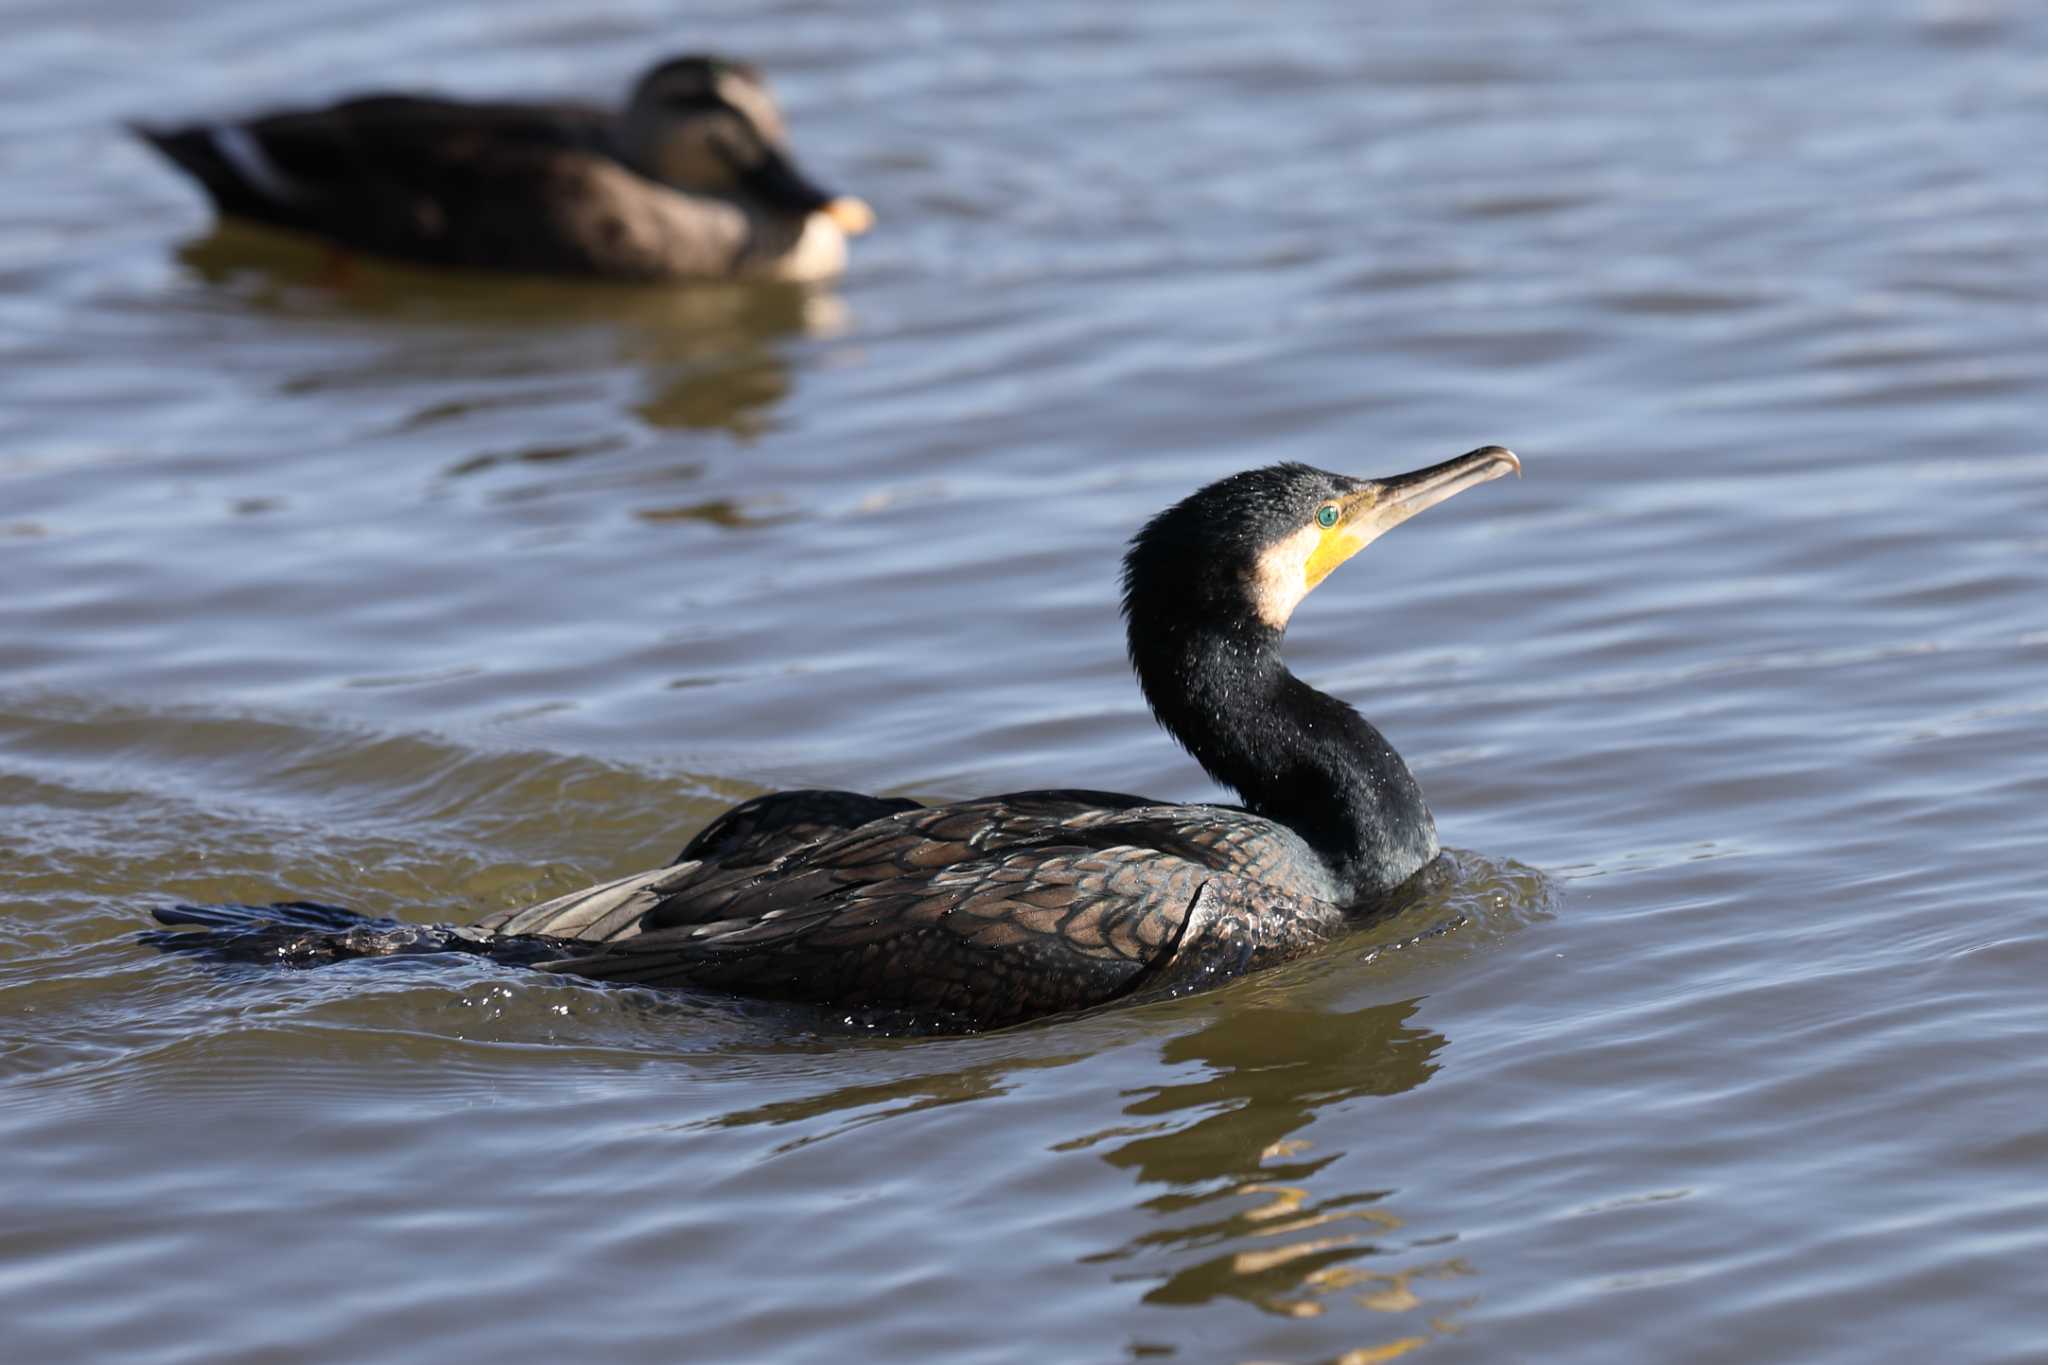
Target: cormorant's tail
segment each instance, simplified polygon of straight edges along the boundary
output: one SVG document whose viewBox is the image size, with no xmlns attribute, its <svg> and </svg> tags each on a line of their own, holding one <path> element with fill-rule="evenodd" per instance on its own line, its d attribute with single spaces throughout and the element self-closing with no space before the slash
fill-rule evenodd
<svg viewBox="0 0 2048 1365">
<path fill-rule="evenodd" d="M 499 936 L 464 927 L 415 925 L 312 902 L 280 902 L 267 905 L 179 905 L 152 910 L 159 923 L 178 927 L 177 931 L 152 931 L 142 934 L 142 941 L 165 951 L 200 955 L 220 960 L 307 968 L 355 958 L 421 954 L 458 953 L 482 956 L 510 965 L 527 966 L 560 955 L 562 944 L 545 938 Z M 202 932 L 182 931 L 195 926 Z"/>
</svg>

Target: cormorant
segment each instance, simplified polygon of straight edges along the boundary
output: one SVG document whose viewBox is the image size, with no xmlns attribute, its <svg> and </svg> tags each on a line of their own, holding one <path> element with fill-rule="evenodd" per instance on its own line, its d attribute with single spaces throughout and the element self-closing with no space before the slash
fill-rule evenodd
<svg viewBox="0 0 2048 1365">
<path fill-rule="evenodd" d="M 202 185 L 223 216 L 313 234 L 344 246 L 426 265 L 644 281 L 698 278 L 820 280 L 844 269 L 846 237 L 864 232 L 874 217 L 864 202 L 823 192 L 795 167 L 775 100 L 755 67 L 717 57 L 689 56 L 661 62 L 638 78 L 622 114 L 583 106 L 468 102 L 413 95 L 368 95 L 323 108 L 263 115 L 243 121 L 133 130 Z"/>
<path fill-rule="evenodd" d="M 777 792 L 735 806 L 696 836 L 674 863 L 459 928 L 412 926 L 312 905 L 159 910 L 164 923 L 212 925 L 214 935 L 160 935 L 161 943 L 302 963 L 395 952 L 466 951 L 596 979 L 653 986 L 691 985 L 973 1027 L 996 1026 L 1130 996 L 1178 992 L 1307 952 L 1378 906 L 1439 854 L 1433 819 L 1414 776 L 1381 733 L 1350 706 L 1305 684 L 1284 666 L 1279 647 L 1294 607 L 1333 569 L 1393 526 L 1466 488 L 1521 469 L 1513 453 L 1492 445 L 1411 473 L 1374 481 L 1287 463 L 1240 473 L 1206 487 L 1155 517 L 1132 540 L 1122 574 L 1130 660 L 1158 722 L 1245 805 L 1177 804 L 1090 790 L 1029 791 L 933 806 L 838 791 Z"/>
</svg>

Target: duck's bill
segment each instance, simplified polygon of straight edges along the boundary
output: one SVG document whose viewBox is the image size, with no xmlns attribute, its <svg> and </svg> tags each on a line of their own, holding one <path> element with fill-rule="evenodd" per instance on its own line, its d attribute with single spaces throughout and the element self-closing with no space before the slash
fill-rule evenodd
<svg viewBox="0 0 2048 1365">
<path fill-rule="evenodd" d="M 848 196 L 834 197 L 819 210 L 838 226 L 846 236 L 858 236 L 868 231 L 874 225 L 875 215 L 869 205 L 859 198 Z"/>
<path fill-rule="evenodd" d="M 872 226 L 874 215 L 867 205 L 859 199 L 831 194 L 808 179 L 781 150 L 769 147 L 759 159 L 739 172 L 741 182 L 746 190 L 769 207 L 796 214 L 823 213 L 849 235 L 857 235 Z"/>
</svg>

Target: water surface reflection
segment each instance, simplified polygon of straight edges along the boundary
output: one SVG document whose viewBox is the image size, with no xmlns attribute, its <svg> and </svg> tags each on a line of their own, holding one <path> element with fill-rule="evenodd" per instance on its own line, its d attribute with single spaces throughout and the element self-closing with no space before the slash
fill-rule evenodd
<svg viewBox="0 0 2048 1365">
<path fill-rule="evenodd" d="M 1125 1105 L 1125 1115 L 1150 1122 L 1113 1128 L 1073 1145 L 1111 1144 L 1101 1158 L 1136 1175 L 1141 1184 L 1167 1186 L 1138 1205 L 1157 1223 L 1117 1247 L 1085 1258 L 1152 1283 L 1143 1301 L 1158 1306 L 1191 1306 L 1229 1299 L 1293 1318 L 1321 1315 L 1328 1295 L 1366 1285 L 1402 1283 L 1417 1270 L 1376 1273 L 1353 1264 L 1404 1250 L 1403 1218 L 1386 1206 L 1392 1189 L 1355 1187 L 1348 1168 L 1331 1173 L 1345 1155 L 1298 1136 L 1322 1111 L 1413 1090 L 1436 1073 L 1444 1036 L 1412 1022 L 1420 1001 L 1409 999 L 1347 1011 L 1263 1005 L 1231 1012 L 1163 1045 L 1160 1061 L 1177 1072 L 1194 1063 L 1203 1074 L 1193 1081 L 1145 1087 Z M 1393 1303 L 1382 1287 L 1380 1308 Z"/>
<path fill-rule="evenodd" d="M 792 392 L 791 368 L 784 348 L 794 339 L 839 336 L 851 325 L 845 304 L 829 286 L 706 282 L 661 286 L 566 281 L 457 271 L 429 271 L 336 251 L 312 240 L 229 222 L 181 245 L 176 258 L 210 288 L 260 314 L 311 315 L 499 332 L 538 328 L 604 328 L 613 337 L 605 363 L 626 362 L 644 373 L 644 397 L 629 408 L 652 428 L 721 429 L 749 437 L 765 431 L 770 411 Z M 373 387 L 418 373 L 410 348 L 405 363 L 373 367 L 356 381 Z M 534 374 L 552 376 L 552 367 L 540 366 Z"/>
</svg>

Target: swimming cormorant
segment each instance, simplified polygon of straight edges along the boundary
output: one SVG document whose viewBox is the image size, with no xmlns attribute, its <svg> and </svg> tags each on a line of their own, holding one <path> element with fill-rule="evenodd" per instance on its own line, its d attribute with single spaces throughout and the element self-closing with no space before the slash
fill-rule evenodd
<svg viewBox="0 0 2048 1365">
<path fill-rule="evenodd" d="M 901 1014 L 950 1026 L 990 1027 L 1124 997 L 1181 991 L 1306 952 L 1376 907 L 1439 854 L 1433 820 L 1415 778 L 1387 740 L 1353 708 L 1295 678 L 1279 656 L 1283 634 L 1296 604 L 1338 565 L 1398 523 L 1461 490 L 1521 468 L 1513 453 L 1492 445 L 1412 473 L 1373 481 L 1287 463 L 1240 473 L 1206 487 L 1155 517 L 1133 538 L 1122 572 L 1130 660 L 1158 722 L 1245 805 L 1175 804 L 1088 790 L 1029 791 L 933 806 L 838 791 L 783 791 L 737 805 L 693 838 L 674 863 L 459 928 L 413 926 L 313 905 L 163 909 L 164 923 L 211 925 L 214 935 L 162 935 L 160 942 L 302 964 L 390 952 L 466 951 L 596 979 L 653 986 L 695 985 L 755 996 Z"/>
</svg>

